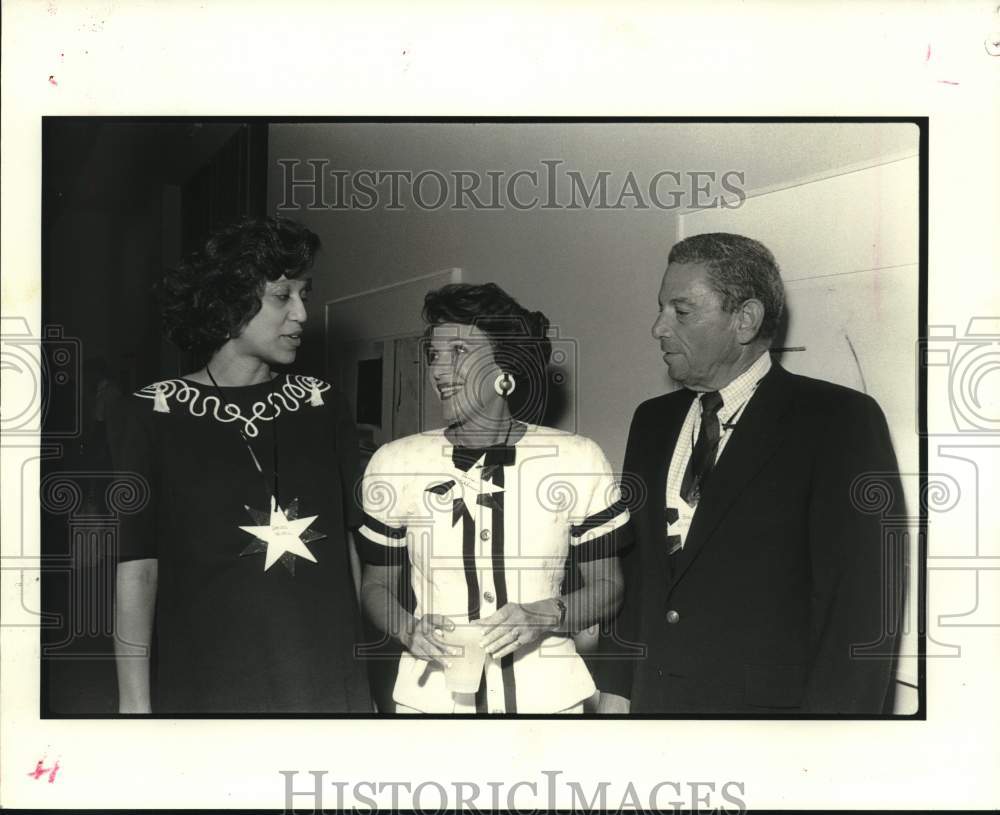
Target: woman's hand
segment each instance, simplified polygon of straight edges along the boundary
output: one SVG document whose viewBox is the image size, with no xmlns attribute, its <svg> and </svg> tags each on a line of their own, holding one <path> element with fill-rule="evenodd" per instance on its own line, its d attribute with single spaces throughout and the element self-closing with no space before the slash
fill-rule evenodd
<svg viewBox="0 0 1000 815">
<path fill-rule="evenodd" d="M 479 621 L 484 630 L 481 643 L 485 651 L 495 659 L 499 659 L 520 649 L 531 645 L 557 629 L 561 617 L 560 610 L 556 603 L 550 599 L 525 604 L 509 603 L 490 616 Z"/>
<path fill-rule="evenodd" d="M 140 715 L 151 714 L 152 710 L 150 700 L 148 696 L 138 699 L 127 699 L 122 696 L 119 701 L 119 708 L 118 713 L 125 715 Z"/>
<path fill-rule="evenodd" d="M 607 692 L 600 692 L 600 697 L 597 706 L 597 714 L 628 714 L 630 711 L 630 700 L 618 695 Z"/>
<path fill-rule="evenodd" d="M 447 658 L 461 655 L 460 649 L 450 646 L 437 635 L 440 630 L 451 631 L 456 627 L 453 621 L 440 615 L 429 614 L 419 618 L 411 618 L 401 632 L 400 641 L 410 654 L 419 659 L 436 663 L 444 667 Z"/>
</svg>

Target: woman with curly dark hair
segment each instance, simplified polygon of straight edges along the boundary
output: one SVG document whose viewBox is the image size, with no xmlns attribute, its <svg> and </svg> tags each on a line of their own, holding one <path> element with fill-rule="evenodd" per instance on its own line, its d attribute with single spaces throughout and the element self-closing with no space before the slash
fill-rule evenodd
<svg viewBox="0 0 1000 815">
<path fill-rule="evenodd" d="M 150 492 L 143 508 L 121 522 L 117 580 L 116 643 L 120 713 L 232 713 L 341 712 L 370 710 L 365 673 L 353 656 L 358 612 L 346 529 L 359 524 L 353 494 L 359 463 L 356 431 L 342 398 L 320 379 L 274 370 L 293 363 L 302 340 L 311 267 L 320 244 L 316 235 L 289 219 L 249 219 L 215 233 L 201 250 L 165 276 L 160 292 L 166 333 L 176 344 L 208 361 L 186 376 L 156 382 L 121 400 L 111 435 L 116 468 L 141 474 Z"/>
<path fill-rule="evenodd" d="M 399 439 L 376 451 L 363 481 L 364 521 L 357 541 L 365 564 L 361 600 L 372 622 L 403 645 L 393 696 L 400 713 L 579 713 L 596 689 L 572 635 L 613 617 L 623 598 L 618 552 L 629 541 L 629 514 L 601 447 L 587 438 L 536 424 L 546 408 L 546 368 L 552 350 L 546 317 L 527 310 L 496 285 L 453 284 L 427 294 L 424 311 L 429 379 L 442 404 L 448 427 Z M 398 579 L 404 563 L 408 561 L 416 609 L 411 614 L 399 600 Z M 578 586 L 568 591 L 563 580 L 568 570 L 579 575 Z"/>
</svg>

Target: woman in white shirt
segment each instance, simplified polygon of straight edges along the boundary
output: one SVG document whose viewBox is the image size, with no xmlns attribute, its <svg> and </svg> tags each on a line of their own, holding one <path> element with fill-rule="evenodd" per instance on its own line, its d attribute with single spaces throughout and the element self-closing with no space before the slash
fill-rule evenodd
<svg viewBox="0 0 1000 815">
<path fill-rule="evenodd" d="M 438 713 L 576 713 L 596 690 L 589 671 L 576 650 L 572 634 L 612 618 L 622 603 L 622 582 L 617 553 L 628 541 L 629 517 L 608 462 L 598 445 L 584 437 L 534 424 L 545 409 L 546 368 L 551 352 L 547 318 L 539 312 L 528 312 L 496 285 L 453 284 L 428 294 L 425 301 L 426 349 L 430 383 L 441 400 L 447 427 L 397 440 L 377 450 L 366 471 L 363 487 L 365 517 L 358 544 L 365 564 L 362 590 L 364 610 L 378 627 L 404 645 L 393 694 L 397 712 Z M 487 654 L 477 688 L 467 692 L 450 689 L 444 670 L 462 653 L 453 636 L 457 630 L 472 634 Z M 412 615 L 398 601 L 397 588 L 403 560 L 409 560 L 416 608 Z M 563 596 L 561 591 L 567 566 L 579 571 L 581 586 Z"/>
</svg>

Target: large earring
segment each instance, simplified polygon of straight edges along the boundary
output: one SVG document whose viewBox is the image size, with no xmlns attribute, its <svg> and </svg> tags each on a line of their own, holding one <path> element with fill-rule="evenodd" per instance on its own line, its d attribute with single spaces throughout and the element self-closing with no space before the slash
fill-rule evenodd
<svg viewBox="0 0 1000 815">
<path fill-rule="evenodd" d="M 516 381 L 512 374 L 505 371 L 496 378 L 494 384 L 494 388 L 497 394 L 503 397 L 506 397 L 513 393 L 516 387 Z"/>
</svg>

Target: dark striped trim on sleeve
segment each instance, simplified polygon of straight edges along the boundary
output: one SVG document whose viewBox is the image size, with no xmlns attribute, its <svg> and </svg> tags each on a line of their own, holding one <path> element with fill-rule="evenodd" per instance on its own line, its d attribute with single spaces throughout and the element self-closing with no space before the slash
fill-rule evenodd
<svg viewBox="0 0 1000 815">
<path fill-rule="evenodd" d="M 610 557 L 629 547 L 634 541 L 633 525 L 629 522 L 598 537 L 570 547 L 569 557 L 572 563 L 585 563 Z"/>
<path fill-rule="evenodd" d="M 377 565 L 398 565 L 404 561 L 406 554 L 406 527 L 391 527 L 368 514 L 363 513 L 363 525 L 359 528 L 356 543 L 359 555 L 365 562 Z"/>
<path fill-rule="evenodd" d="M 363 513 L 363 525 L 362 529 L 366 529 L 375 535 L 376 537 L 369 536 L 372 540 L 376 540 L 380 537 L 392 540 L 398 540 L 406 537 L 406 527 L 391 527 L 380 521 L 367 513 Z"/>
<path fill-rule="evenodd" d="M 407 546 L 389 546 L 370 540 L 364 533 L 362 527 L 362 533 L 354 537 L 360 559 L 364 562 L 372 565 L 389 566 L 401 565 L 405 562 L 407 554 Z"/>
<path fill-rule="evenodd" d="M 609 523 L 614 520 L 623 513 L 627 513 L 627 507 L 624 500 L 620 499 L 606 509 L 592 515 L 583 520 L 580 524 L 571 526 L 570 534 L 574 537 L 580 537 L 589 531 Z"/>
</svg>

